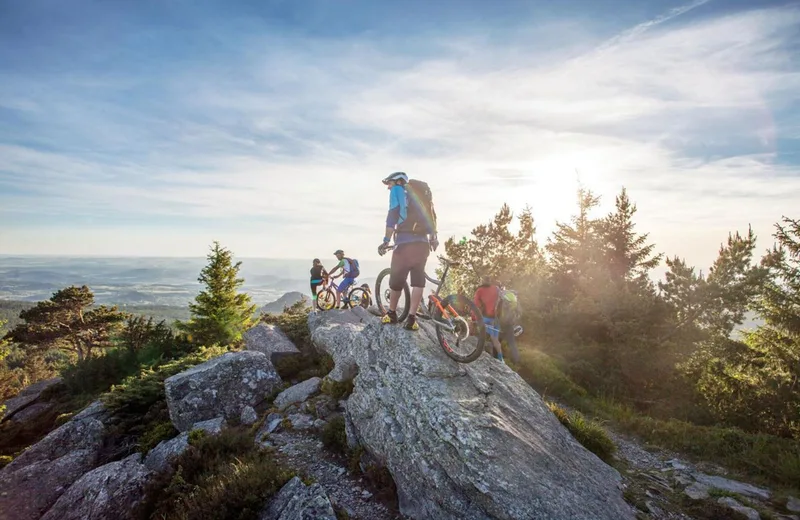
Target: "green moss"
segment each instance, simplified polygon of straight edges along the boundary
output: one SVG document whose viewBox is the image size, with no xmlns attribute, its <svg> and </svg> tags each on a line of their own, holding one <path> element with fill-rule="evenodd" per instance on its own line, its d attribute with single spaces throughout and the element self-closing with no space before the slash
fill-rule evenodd
<svg viewBox="0 0 800 520">
<path fill-rule="evenodd" d="M 295 474 L 279 464 L 270 451 L 256 449 L 248 428 L 225 429 L 220 435 L 196 437 L 190 446 L 175 462 L 176 471 L 173 475 L 163 474 L 156 477 L 147 485 L 144 500 L 136 513 L 139 518 L 182 520 L 256 520 L 264 504 Z"/>
<path fill-rule="evenodd" d="M 13 457 L 5 455 L 0 455 L 0 469 L 1 469 L 13 461 Z"/>
</svg>

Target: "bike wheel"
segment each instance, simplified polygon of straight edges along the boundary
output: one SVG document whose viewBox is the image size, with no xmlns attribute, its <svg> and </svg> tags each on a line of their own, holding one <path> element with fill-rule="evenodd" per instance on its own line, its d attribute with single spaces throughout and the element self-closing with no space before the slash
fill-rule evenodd
<svg viewBox="0 0 800 520">
<path fill-rule="evenodd" d="M 444 317 L 438 306 L 434 305 L 432 315 L 439 343 L 447 355 L 454 360 L 461 363 L 469 363 L 475 361 L 482 354 L 486 338 L 486 334 L 482 314 L 473 301 L 462 295 L 450 295 L 441 302 L 448 314 L 452 314 L 448 307 L 456 311 L 457 316 Z M 448 323 L 454 330 L 449 330 L 443 323 Z M 475 332 L 470 336 L 470 330 Z"/>
<path fill-rule="evenodd" d="M 388 310 L 390 298 L 389 279 L 391 271 L 389 267 L 379 273 L 375 285 L 375 300 L 378 308 L 382 314 L 386 314 Z M 398 321 L 401 322 L 407 318 L 410 310 L 410 303 L 411 299 L 409 286 L 405 282 L 396 311 L 398 316 Z"/>
<path fill-rule="evenodd" d="M 337 298 L 335 292 L 330 288 L 317 294 L 317 308 L 322 311 L 332 310 L 336 305 Z"/>
<path fill-rule="evenodd" d="M 358 287 L 353 289 L 348 293 L 347 298 L 347 306 L 350 308 L 359 307 L 357 306 L 366 307 L 369 305 L 369 296 L 367 292 L 362 288 Z"/>
</svg>

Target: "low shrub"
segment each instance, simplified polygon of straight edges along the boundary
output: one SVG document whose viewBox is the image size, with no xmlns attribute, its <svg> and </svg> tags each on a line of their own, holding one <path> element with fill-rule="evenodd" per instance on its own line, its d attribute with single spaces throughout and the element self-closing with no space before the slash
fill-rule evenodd
<svg viewBox="0 0 800 520">
<path fill-rule="evenodd" d="M 343 455 L 347 453 L 348 449 L 344 417 L 340 415 L 330 420 L 323 429 L 321 433 L 322 442 L 325 447 L 332 451 Z"/>
<path fill-rule="evenodd" d="M 137 516 L 142 519 L 199 520 L 256 520 L 265 504 L 295 474 L 279 464 L 270 451 L 256 449 L 248 429 L 231 428 L 215 436 L 204 435 L 190 436 L 190 446 L 174 463 L 176 470 L 173 474 L 164 473 L 154 478 L 147 486 L 144 500 L 137 510 Z"/>
</svg>

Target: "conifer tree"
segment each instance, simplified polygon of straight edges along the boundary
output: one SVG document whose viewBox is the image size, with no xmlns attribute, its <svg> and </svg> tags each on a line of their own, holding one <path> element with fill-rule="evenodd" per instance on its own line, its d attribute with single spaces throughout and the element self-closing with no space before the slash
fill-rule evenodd
<svg viewBox="0 0 800 520">
<path fill-rule="evenodd" d="M 752 306 L 765 323 L 754 330 L 745 332 L 742 342 L 718 336 L 712 342 L 700 364 L 701 369 L 697 385 L 707 404 L 717 418 L 728 423 L 753 431 L 760 431 L 800 439 L 800 337 L 800 221 L 784 218 L 783 225 L 777 223 L 775 236 L 779 243 L 762 258 L 761 268 L 766 270 L 766 277 Z M 726 275 L 743 283 L 762 274 L 760 270 L 729 269 Z M 739 316 L 735 311 L 721 316 L 723 330 Z M 729 258 L 748 257 L 746 251 L 736 250 L 725 256 Z M 744 302 L 749 294 L 746 290 L 737 295 L 737 302 Z"/>
<path fill-rule="evenodd" d="M 605 260 L 612 279 L 616 282 L 629 281 L 636 278 L 644 279 L 653 268 L 657 267 L 663 257 L 661 254 L 653 255 L 655 244 L 647 244 L 648 234 L 637 234 L 634 229 L 633 217 L 637 210 L 636 205 L 631 202 L 624 186 L 615 201 L 616 212 L 609 214 L 599 225 L 605 241 Z"/>
<path fill-rule="evenodd" d="M 207 257 L 208 263 L 203 269 L 198 279 L 207 288 L 200 292 L 195 299 L 195 303 L 189 304 L 191 315 L 189 323 L 182 324 L 178 326 L 191 337 L 193 342 L 206 345 L 216 344 L 228 345 L 241 339 L 242 335 L 252 324 L 256 305 L 251 304 L 250 296 L 245 293 L 237 293 L 237 289 L 243 285 L 244 279 L 238 277 L 241 262 L 232 263 L 232 253 L 215 241 Z"/>
<path fill-rule="evenodd" d="M 127 315 L 117 310 L 116 306 L 109 307 L 104 305 L 94 308 L 94 295 L 88 286 L 79 287 L 71 286 L 57 291 L 49 300 L 38 302 L 35 306 L 20 313 L 20 317 L 25 322 L 18 325 L 6 335 L 7 339 L 44 351 L 54 348 L 76 355 L 79 361 L 90 358 L 96 349 L 111 347 L 113 334 L 120 329 Z"/>
</svg>

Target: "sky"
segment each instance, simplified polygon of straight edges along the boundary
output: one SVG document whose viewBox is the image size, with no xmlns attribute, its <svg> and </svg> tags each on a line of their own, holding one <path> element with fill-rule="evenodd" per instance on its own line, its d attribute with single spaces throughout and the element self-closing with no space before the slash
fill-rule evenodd
<svg viewBox="0 0 800 520">
<path fill-rule="evenodd" d="M 516 211 L 531 205 L 542 244 L 557 224 L 573 215 L 579 183 L 602 197 L 597 216 L 608 212 L 623 185 L 638 207 L 637 230 L 648 233 L 659 251 L 707 268 L 729 232 L 754 227 L 762 251 L 772 244 L 773 225 L 784 216 L 800 218 L 800 2 L 721 0 L 670 1 L 562 0 L 455 1 L 299 0 L 248 1 L 128 0 L 104 1 L 0 0 L 0 254 L 204 256 L 215 239 L 241 257 L 326 258 L 338 247 L 359 258 L 374 258 L 383 235 L 389 194 L 379 180 L 398 169 L 428 182 L 433 190 L 441 238 L 466 236 L 473 227 L 489 221 L 505 201 Z"/>
</svg>

